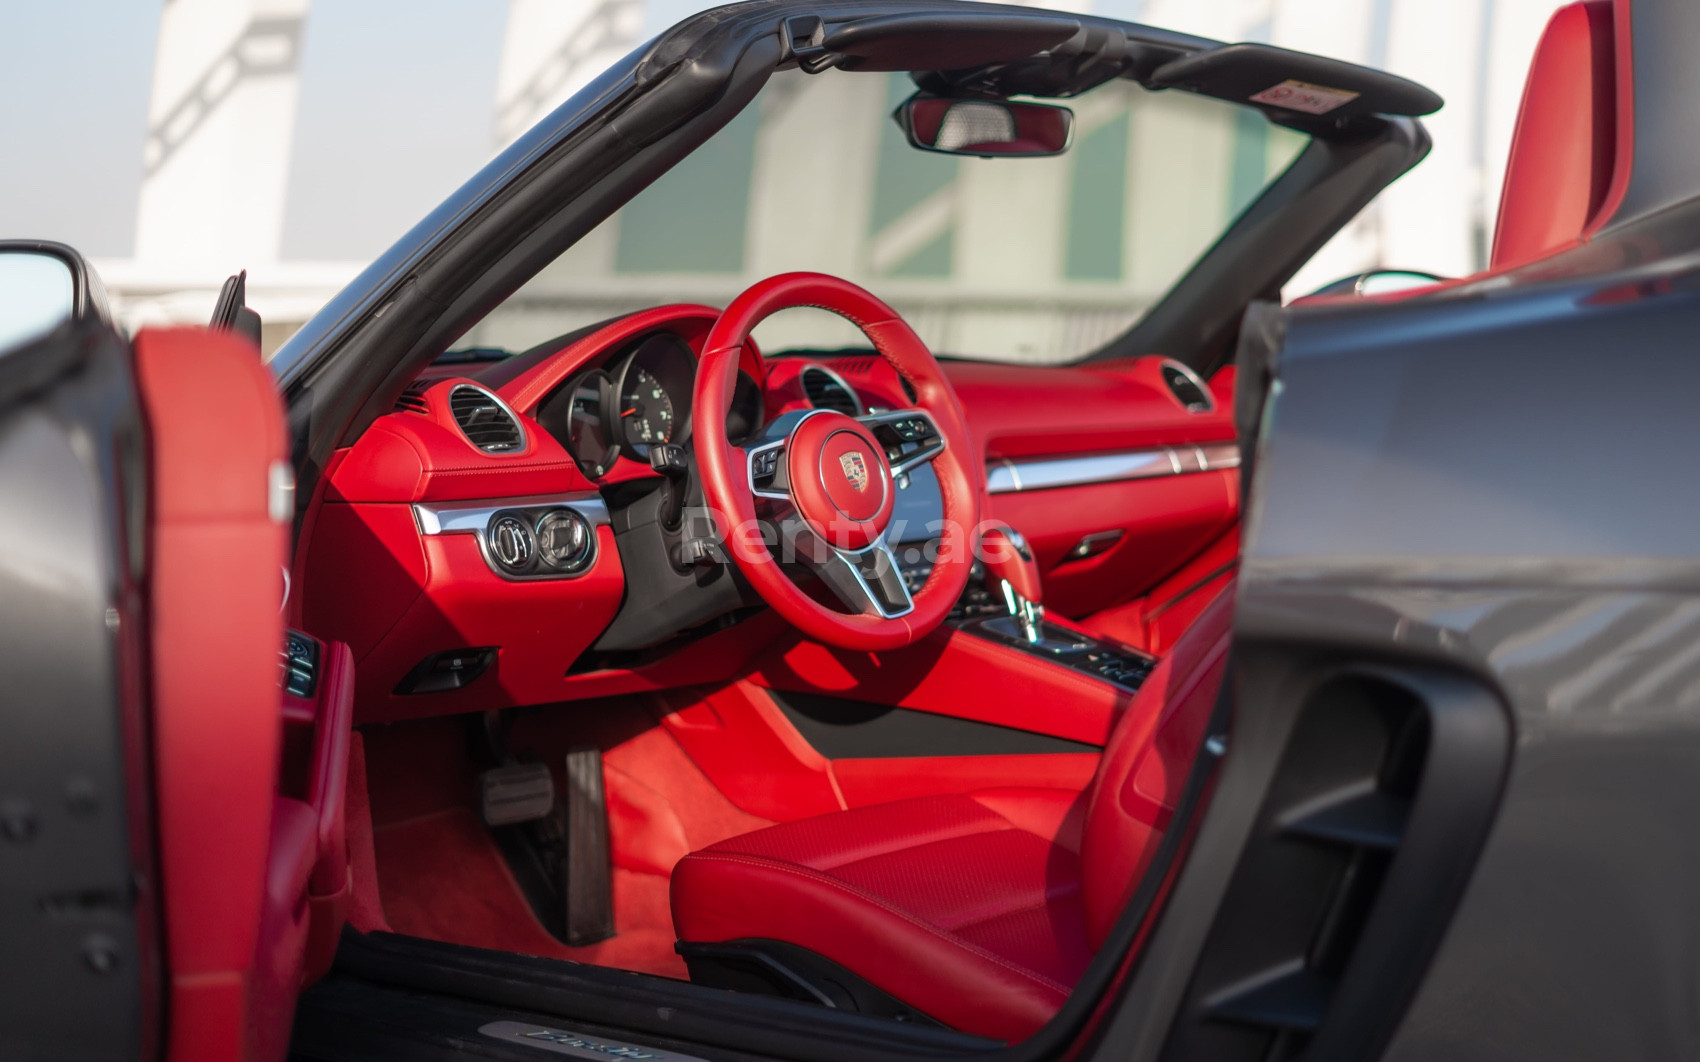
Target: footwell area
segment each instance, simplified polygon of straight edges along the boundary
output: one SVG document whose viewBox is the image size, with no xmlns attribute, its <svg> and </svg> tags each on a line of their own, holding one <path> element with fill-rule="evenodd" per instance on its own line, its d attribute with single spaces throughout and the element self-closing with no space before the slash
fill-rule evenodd
<svg viewBox="0 0 1700 1062">
<path fill-rule="evenodd" d="M 685 978 L 685 966 L 672 949 L 675 938 L 669 907 L 669 879 L 674 864 L 690 851 L 771 823 L 736 809 L 709 782 L 658 723 L 655 711 L 643 701 L 578 703 L 541 711 L 515 722 L 513 747 L 560 771 L 567 750 L 592 744 L 603 750 L 612 855 L 615 937 L 593 945 L 570 948 L 546 931 L 532 911 L 477 810 L 476 781 L 480 766 L 469 759 L 465 718 L 446 718 L 371 727 L 363 729 L 373 818 L 378 892 L 389 927 L 398 933 L 447 942 Z"/>
<path fill-rule="evenodd" d="M 536 919 L 482 821 L 470 810 L 452 809 L 378 829 L 375 836 L 381 896 L 389 923 L 397 933 L 542 957 L 562 958 L 685 979 L 685 965 L 673 952 L 674 935 L 668 908 L 668 877 L 616 868 L 613 883 L 617 936 L 587 947 L 569 947 L 550 935 Z"/>
</svg>

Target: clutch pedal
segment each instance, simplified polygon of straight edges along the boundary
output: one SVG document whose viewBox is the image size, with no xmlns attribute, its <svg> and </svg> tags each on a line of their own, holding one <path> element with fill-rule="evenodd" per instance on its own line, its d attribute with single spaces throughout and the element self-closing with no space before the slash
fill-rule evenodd
<svg viewBox="0 0 1700 1062">
<path fill-rule="evenodd" d="M 481 811 L 484 822 L 491 827 L 511 825 L 544 819 L 554 810 L 556 799 L 555 787 L 548 765 L 533 763 L 498 767 L 484 771 L 480 776 Z"/>
</svg>

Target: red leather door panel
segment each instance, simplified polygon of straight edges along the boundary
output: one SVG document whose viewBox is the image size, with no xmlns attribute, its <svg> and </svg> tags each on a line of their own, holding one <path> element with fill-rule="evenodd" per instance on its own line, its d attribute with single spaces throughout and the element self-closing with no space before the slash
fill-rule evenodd
<svg viewBox="0 0 1700 1062">
<path fill-rule="evenodd" d="M 991 498 L 991 514 L 1023 532 L 1031 545 L 1042 570 L 1044 605 L 1050 610 L 1075 619 L 1144 593 L 1238 523 L 1238 471 L 1230 470 L 1123 482 L 996 495 Z M 1087 536 L 1118 531 L 1123 534 L 1105 551 L 1081 560 L 1069 555 Z"/>
</svg>

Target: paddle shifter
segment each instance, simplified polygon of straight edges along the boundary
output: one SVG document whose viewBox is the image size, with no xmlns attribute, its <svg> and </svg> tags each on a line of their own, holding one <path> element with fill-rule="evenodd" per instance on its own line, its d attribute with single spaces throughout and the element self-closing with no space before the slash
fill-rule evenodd
<svg viewBox="0 0 1700 1062">
<path fill-rule="evenodd" d="M 1005 524 L 991 524 L 982 534 L 982 556 L 992 591 L 1001 593 L 1009 610 L 1027 641 L 1036 645 L 1044 639 L 1043 626 L 1044 609 L 1041 601 L 1041 583 L 1038 565 L 1026 540 L 1019 532 Z"/>
</svg>

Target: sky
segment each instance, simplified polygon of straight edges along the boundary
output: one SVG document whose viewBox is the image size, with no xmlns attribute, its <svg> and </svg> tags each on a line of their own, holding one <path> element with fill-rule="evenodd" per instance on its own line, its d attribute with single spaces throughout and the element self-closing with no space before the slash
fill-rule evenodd
<svg viewBox="0 0 1700 1062">
<path fill-rule="evenodd" d="M 151 0 L 77 0 L 73 3 L 0 3 L 0 224 L 0 237 L 42 237 L 65 241 L 92 255 L 128 255 L 133 240 L 158 10 Z"/>
<path fill-rule="evenodd" d="M 490 157 L 496 80 L 508 0 L 314 0 L 303 41 L 301 87 L 287 195 L 283 253 L 289 259 L 366 259 L 401 234 Z M 0 238 L 41 237 L 68 242 L 92 257 L 125 257 L 133 253 L 136 207 L 160 0 L 78 0 L 52 3 L 0 2 Z M 645 30 L 656 33 L 705 5 L 699 0 L 651 0 Z"/>
<path fill-rule="evenodd" d="M 301 87 L 288 185 L 282 254 L 287 260 L 367 259 L 398 237 L 485 162 L 492 152 L 495 88 L 508 0 L 313 0 L 303 44 Z M 153 58 L 161 0 L 76 0 L 48 2 L 0 2 L 0 238 L 41 237 L 67 242 L 94 258 L 122 258 L 132 255 Z M 646 37 L 713 3 L 703 0 L 651 0 L 646 6 Z M 1104 0 L 1125 17 L 1141 0 Z"/>
<path fill-rule="evenodd" d="M 366 258 L 404 231 L 488 159 L 506 0 L 317 0 L 310 11 L 302 53 L 302 79 L 286 205 L 283 254 L 294 259 Z M 6 159 L 0 167 L 0 237 L 43 236 L 67 242 L 94 257 L 126 257 L 133 251 L 136 205 L 159 10 L 158 0 L 77 0 L 73 3 L 0 3 L 0 139 Z"/>
<path fill-rule="evenodd" d="M 509 0 L 312 0 L 301 52 L 302 73 L 286 189 L 281 253 L 285 261 L 365 261 L 377 255 L 485 163 L 494 151 L 495 95 Z M 41 237 L 67 241 L 95 259 L 124 259 L 134 254 L 138 189 L 161 0 L 0 0 L 0 237 Z M 1271 11 L 1288 12 L 1272 37 L 1282 44 L 1352 57 L 1366 36 L 1383 44 L 1362 57 L 1435 86 L 1453 103 L 1429 122 L 1437 147 L 1423 167 L 1387 193 L 1388 209 L 1409 216 L 1479 217 L 1497 198 L 1497 160 L 1503 158 L 1530 48 L 1554 0 L 1037 0 L 1214 36 L 1226 33 L 1270 34 Z M 1501 21 L 1502 61 L 1494 66 L 1485 107 L 1477 104 L 1478 61 L 1468 40 L 1457 50 L 1419 46 L 1437 23 L 1472 31 L 1494 17 Z M 1426 223 L 1386 238 L 1400 262 L 1446 272 L 1468 271 L 1475 236 L 1460 235 L 1436 251 Z M 713 0 L 646 0 L 644 36 L 657 33 Z"/>
<path fill-rule="evenodd" d="M 282 255 L 287 259 L 329 260 L 365 258 L 403 233 L 481 165 L 493 152 L 492 127 L 507 0 L 314 0 L 303 43 L 301 88 L 286 202 Z M 345 203 L 361 203 L 359 210 L 345 209 Z"/>
</svg>

